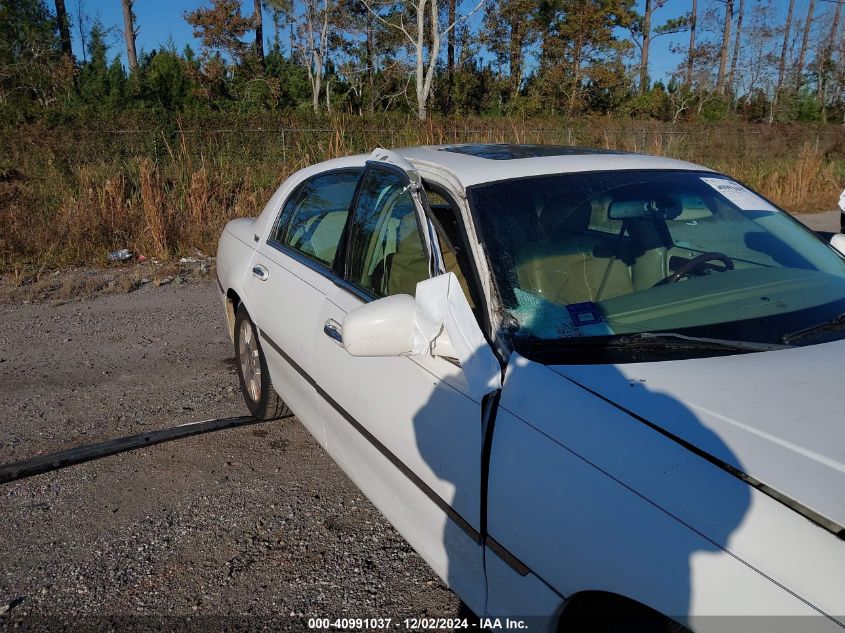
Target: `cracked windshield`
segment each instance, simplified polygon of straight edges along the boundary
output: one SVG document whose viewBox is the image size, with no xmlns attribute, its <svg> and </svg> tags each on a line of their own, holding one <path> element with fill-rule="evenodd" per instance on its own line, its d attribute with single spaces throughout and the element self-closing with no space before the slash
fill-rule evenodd
<svg viewBox="0 0 845 633">
<path fill-rule="evenodd" d="M 470 189 L 473 212 L 491 264 L 504 311 L 503 324 L 516 342 L 539 344 L 586 338 L 607 342 L 647 332 L 759 343 L 792 344 L 796 334 L 835 321 L 845 310 L 845 261 L 826 244 L 766 200 L 731 179 L 709 172 L 655 171 L 605 172 L 542 176 L 480 185 Z M 824 334 L 829 340 L 843 335 L 829 327 Z M 800 343 L 818 342 L 813 337 Z"/>
</svg>

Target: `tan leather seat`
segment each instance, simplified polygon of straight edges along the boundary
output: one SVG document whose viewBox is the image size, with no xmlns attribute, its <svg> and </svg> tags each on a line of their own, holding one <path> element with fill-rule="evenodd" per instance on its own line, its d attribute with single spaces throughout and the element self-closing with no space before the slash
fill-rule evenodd
<svg viewBox="0 0 845 633">
<path fill-rule="evenodd" d="M 618 252 L 615 258 L 611 257 L 616 246 L 615 236 L 594 232 L 587 232 L 592 211 L 589 205 L 582 205 L 562 220 L 556 228 L 554 236 L 543 242 L 527 246 L 516 256 L 516 269 L 520 287 L 555 303 L 565 305 L 595 300 L 607 270 L 607 277 L 600 299 L 605 299 L 633 292 L 634 288 L 628 267 Z"/>
<path fill-rule="evenodd" d="M 420 281 L 428 278 L 428 261 L 421 240 L 416 219 L 414 213 L 407 213 L 402 219 L 398 227 L 395 252 L 391 255 L 385 272 L 386 280 L 385 289 L 387 295 L 402 294 L 415 295 L 416 284 Z"/>
<path fill-rule="evenodd" d="M 396 251 L 390 256 L 386 273 L 386 295 L 406 294 L 415 295 L 416 283 L 428 278 L 428 261 L 423 248 L 414 214 L 407 214 L 400 223 L 397 236 Z M 448 246 L 446 239 L 439 239 L 444 265 L 446 272 L 454 272 L 472 308 L 473 304 L 466 280 L 460 270 L 456 255 Z"/>
</svg>

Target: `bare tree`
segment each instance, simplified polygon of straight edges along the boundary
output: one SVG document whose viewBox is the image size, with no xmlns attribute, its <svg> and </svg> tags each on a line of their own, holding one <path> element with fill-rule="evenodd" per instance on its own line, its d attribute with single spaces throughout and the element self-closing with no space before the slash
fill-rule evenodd
<svg viewBox="0 0 845 633">
<path fill-rule="evenodd" d="M 687 54 L 686 79 L 686 85 L 691 86 L 693 79 L 693 67 L 696 44 L 696 29 L 698 17 L 697 6 L 697 0 L 692 0 L 692 4 L 690 16 L 690 31 L 689 46 Z"/>
<path fill-rule="evenodd" d="M 642 26 L 641 58 L 639 71 L 640 75 L 639 88 L 641 94 L 645 92 L 649 80 L 648 75 L 648 63 L 649 51 L 651 40 L 651 25 L 652 13 L 656 7 L 652 4 L 652 0 L 645 0 L 644 12 Z M 662 4 L 659 0 L 655 2 Z"/>
<path fill-rule="evenodd" d="M 324 72 L 329 50 L 329 32 L 332 21 L 331 14 L 336 8 L 337 0 L 304 0 L 300 3 L 295 3 L 290 0 L 265 0 L 276 15 L 285 15 L 290 25 L 290 51 L 297 56 L 306 69 L 312 91 L 312 108 L 315 113 L 319 111 Z M 301 13 L 294 13 L 297 6 L 301 6 Z M 330 97 L 326 95 L 327 108 L 330 106 Z"/>
<path fill-rule="evenodd" d="M 670 81 L 667 92 L 672 110 L 672 125 L 677 124 L 681 116 L 690 106 L 696 100 L 696 94 L 691 88 L 689 84 L 677 82 L 677 77 L 673 77 L 674 81 Z"/>
<path fill-rule="evenodd" d="M 301 59 L 305 64 L 312 90 L 312 106 L 315 113 L 319 111 L 319 102 L 322 85 L 323 74 L 328 53 L 329 39 L 329 23 L 330 13 L 333 8 L 332 0 L 303 0 L 302 24 L 298 24 L 299 37 L 294 41 L 294 45 L 298 51 Z"/>
<path fill-rule="evenodd" d="M 725 12 L 723 30 L 723 35 L 720 49 L 719 64 L 719 70 L 716 85 L 716 91 L 719 95 L 723 95 L 725 91 L 726 73 L 728 50 L 730 43 L 730 39 L 733 11 L 733 0 L 725 0 Z"/>
<path fill-rule="evenodd" d="M 777 77 L 777 63 L 779 52 L 778 30 L 773 25 L 776 19 L 776 7 L 770 3 L 754 3 L 748 17 L 747 24 L 744 29 L 742 62 L 737 69 L 738 89 L 749 99 L 759 104 L 765 104 L 768 112 L 758 112 L 756 116 L 772 121 L 774 114 L 773 99 L 763 97 L 774 94 Z"/>
<path fill-rule="evenodd" d="M 366 39 L 365 52 L 367 80 L 369 85 L 369 111 L 374 113 L 375 107 L 375 48 L 374 44 L 375 40 L 375 28 L 373 14 L 367 10 L 366 29 Z"/>
<path fill-rule="evenodd" d="M 76 26 L 79 34 L 79 38 L 83 60 L 83 62 L 87 61 L 87 44 L 88 26 L 90 23 L 90 19 L 86 13 L 83 0 L 77 0 L 76 9 Z"/>
<path fill-rule="evenodd" d="M 785 71 L 789 38 L 792 30 L 792 20 L 795 0 L 790 0 L 789 3 L 786 22 L 784 29 L 783 41 L 782 46 L 778 70 L 778 77 L 775 92 L 774 99 L 777 100 L 782 89 Z"/>
<path fill-rule="evenodd" d="M 728 80 L 728 87 L 734 95 L 736 93 L 735 86 L 735 81 L 737 65 L 742 41 L 742 28 L 745 4 L 745 0 L 740 0 L 738 10 L 737 25 Z"/>
<path fill-rule="evenodd" d="M 414 72 L 416 87 L 417 114 L 420 120 L 428 119 L 428 104 L 442 38 L 480 9 L 486 0 L 479 0 L 471 11 L 449 23 L 442 30 L 439 21 L 439 10 L 437 0 L 401 0 L 400 11 L 388 19 L 379 12 L 379 8 L 370 0 L 364 0 L 366 7 L 383 23 L 401 32 L 404 36 L 413 52 Z M 409 14 L 414 18 L 415 26 L 409 31 L 404 22 L 404 14 Z M 381 8 L 391 8 L 396 5 L 380 5 Z"/>
<path fill-rule="evenodd" d="M 264 69 L 265 59 L 263 35 L 263 23 L 262 0 L 254 0 L 254 12 L 255 34 L 255 52 L 262 69 Z"/>
<path fill-rule="evenodd" d="M 56 16 L 59 30 L 61 50 L 64 56 L 71 60 L 73 59 L 71 38 L 70 33 L 70 25 L 64 0 L 55 0 Z"/>
<path fill-rule="evenodd" d="M 795 68 L 795 88 L 800 90 L 803 84 L 803 75 L 807 49 L 813 19 L 815 4 L 815 0 L 810 0 L 804 25 L 803 30 L 802 42 Z"/>
<path fill-rule="evenodd" d="M 126 44 L 128 61 L 130 72 L 136 72 L 138 68 L 136 48 L 136 39 L 138 31 L 134 24 L 134 17 L 133 10 L 134 0 L 121 0 L 122 4 L 124 20 L 124 36 Z"/>
<path fill-rule="evenodd" d="M 827 92 L 829 87 L 827 77 L 831 64 L 833 51 L 840 20 L 843 0 L 836 0 L 836 6 L 829 36 L 826 38 L 821 51 L 821 55 L 817 55 L 816 63 L 818 76 L 818 96 L 821 103 L 821 119 L 823 123 L 827 123 Z"/>
<path fill-rule="evenodd" d="M 448 32 L 447 47 L 447 94 L 446 107 L 447 111 L 451 109 L 451 99 L 454 82 L 455 56 L 455 45 L 456 29 L 453 29 Z M 448 14 L 447 19 L 449 23 L 455 22 L 457 11 L 457 0 L 448 0 Z"/>
</svg>

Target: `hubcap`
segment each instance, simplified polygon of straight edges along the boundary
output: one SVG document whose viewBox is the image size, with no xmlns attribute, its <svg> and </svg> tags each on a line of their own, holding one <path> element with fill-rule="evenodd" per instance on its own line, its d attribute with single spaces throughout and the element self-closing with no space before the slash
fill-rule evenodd
<svg viewBox="0 0 845 633">
<path fill-rule="evenodd" d="M 252 401 L 258 402 L 261 395 L 261 369 L 259 357 L 259 352 L 253 328 L 248 321 L 244 320 L 240 323 L 239 342 L 239 348 L 238 352 L 240 365 L 245 385 L 249 396 Z"/>
</svg>

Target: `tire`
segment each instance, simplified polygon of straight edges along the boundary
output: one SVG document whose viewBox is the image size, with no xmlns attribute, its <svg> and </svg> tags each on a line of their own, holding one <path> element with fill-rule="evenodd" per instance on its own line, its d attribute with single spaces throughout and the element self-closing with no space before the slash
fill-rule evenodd
<svg viewBox="0 0 845 633">
<path fill-rule="evenodd" d="M 558 633 L 690 633 L 687 629 L 675 621 L 645 606 L 623 598 L 609 599 L 600 593 L 588 593 L 577 597 L 571 606 L 565 611 L 558 627 Z"/>
<path fill-rule="evenodd" d="M 241 390 L 248 409 L 253 417 L 263 420 L 273 420 L 291 415 L 291 411 L 273 388 L 262 347 L 258 335 L 258 331 L 242 303 L 238 308 L 236 314 L 234 340 L 236 365 Z"/>
<path fill-rule="evenodd" d="M 468 605 L 461 600 L 458 609 L 457 618 L 460 620 L 466 620 L 470 627 L 475 628 L 482 631 L 486 631 L 488 629 L 480 629 L 481 622 L 480 617 L 474 613 Z"/>
</svg>

